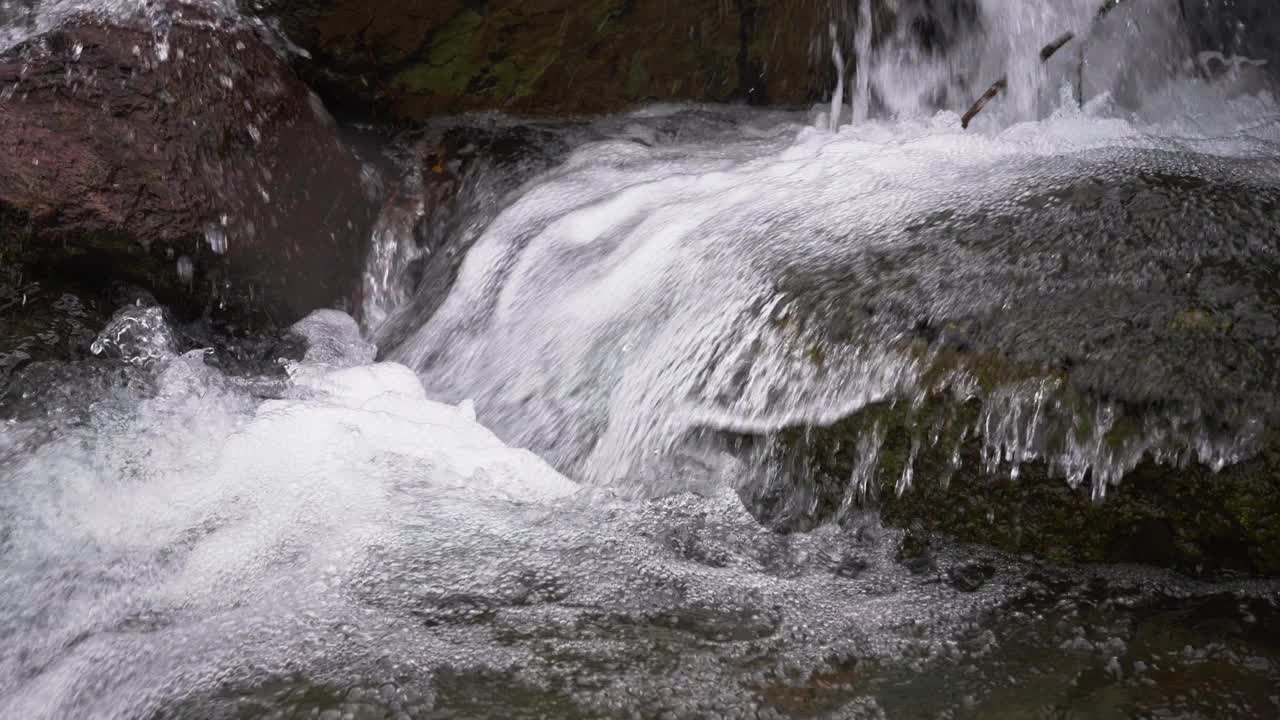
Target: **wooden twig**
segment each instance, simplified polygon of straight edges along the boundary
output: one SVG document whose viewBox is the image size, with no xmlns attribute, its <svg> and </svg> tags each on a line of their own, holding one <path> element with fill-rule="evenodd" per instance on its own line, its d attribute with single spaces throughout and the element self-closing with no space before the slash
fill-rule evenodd
<svg viewBox="0 0 1280 720">
<path fill-rule="evenodd" d="M 962 118 L 962 128 L 967 129 L 973 118 L 981 112 L 988 102 L 1006 89 L 1008 85 L 1008 79 L 1007 74 L 994 83 L 969 109 Z M 1040 52 L 1040 62 L 1044 63 L 1075 37 L 1074 33 L 1067 32 L 1042 48 Z"/>
<path fill-rule="evenodd" d="M 992 99 L 1008 88 L 1008 75 L 997 80 L 981 97 L 979 97 L 962 117 L 962 128 L 967 129 L 974 117 L 978 115 Z M 1042 48 L 1039 55 L 1041 63 L 1046 62 L 1077 36 L 1072 32 L 1066 32 Z M 1095 15 L 1093 22 L 1094 26 L 1127 0 L 1106 0 Z M 1077 89 L 1078 97 L 1083 103 L 1083 51 L 1079 59 L 1079 66 L 1077 70 Z"/>
</svg>

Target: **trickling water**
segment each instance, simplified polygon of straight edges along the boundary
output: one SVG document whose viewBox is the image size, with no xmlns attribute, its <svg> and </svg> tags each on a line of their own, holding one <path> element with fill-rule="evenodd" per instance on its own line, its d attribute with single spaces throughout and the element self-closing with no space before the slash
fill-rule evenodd
<svg viewBox="0 0 1280 720">
<path fill-rule="evenodd" d="M 830 33 L 833 46 L 833 63 L 835 67 L 837 80 L 836 88 L 832 97 L 829 121 L 829 129 L 835 133 L 841 124 L 844 99 L 844 89 L 846 70 L 842 51 L 839 44 L 836 26 L 833 22 L 830 26 Z M 855 121 L 859 119 L 855 110 Z M 855 96 L 855 102 L 859 99 Z"/>
<path fill-rule="evenodd" d="M 859 3 L 858 24 L 856 30 L 854 48 L 859 65 L 856 74 L 856 85 L 852 99 L 852 122 L 856 124 L 864 122 L 868 119 L 870 111 L 871 71 L 874 61 L 871 55 L 873 32 L 871 2 Z M 838 38 L 833 30 L 832 44 L 838 46 Z"/>
<path fill-rule="evenodd" d="M 882 116 L 913 117 L 945 109 L 962 112 L 999 78 L 1008 81 L 999 101 L 982 114 L 981 127 L 989 129 L 1043 117 L 1057 107 L 1062 87 L 1080 88 L 1085 102 L 1105 94 L 1125 110 L 1141 112 L 1149 119 L 1167 117 L 1149 100 L 1179 74 L 1192 74 L 1192 39 L 1201 29 L 1199 15 L 1188 17 L 1189 0 L 1083 0 L 1008 2 L 1004 0 L 946 0 L 942 2 L 863 0 L 849 3 L 844 15 L 852 19 L 843 36 L 832 39 L 833 50 L 852 47 L 856 66 L 853 106 L 855 121 L 865 118 L 874 106 Z M 1216 51 L 1230 55 L 1229 67 L 1266 61 L 1237 55 L 1242 43 L 1237 40 Z M 1068 33 L 1075 38 L 1046 62 L 1040 58 L 1043 47 Z M 1197 103 L 1189 101 L 1181 110 L 1195 109 Z"/>
</svg>

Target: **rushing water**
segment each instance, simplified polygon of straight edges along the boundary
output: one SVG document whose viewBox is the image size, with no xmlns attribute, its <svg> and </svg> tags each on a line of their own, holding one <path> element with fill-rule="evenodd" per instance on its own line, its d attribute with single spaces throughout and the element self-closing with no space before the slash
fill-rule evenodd
<svg viewBox="0 0 1280 720">
<path fill-rule="evenodd" d="M 389 357 L 421 370 L 431 392 L 457 401 L 471 396 L 502 437 L 537 450 L 576 477 L 665 491 L 690 485 L 686 466 L 663 472 L 659 461 L 701 451 L 684 441 L 701 428 L 751 433 L 836 420 L 882 399 L 916 400 L 939 389 L 930 372 L 933 355 L 910 350 L 920 327 L 943 328 L 979 352 L 1004 352 L 1036 365 L 1070 359 L 1076 372 L 1118 404 L 1095 408 L 1103 417 L 1122 413 L 1118 403 L 1158 406 L 1138 417 L 1145 430 L 1121 448 L 1103 441 L 1111 421 L 1063 438 L 1047 429 L 1081 414 L 1035 383 L 985 388 L 1002 408 L 985 437 L 1001 459 L 1049 459 L 1075 484 L 1090 476 L 1099 495 L 1146 455 L 1219 466 L 1245 458 L 1273 404 L 1272 367 L 1265 358 L 1234 361 L 1207 351 L 1196 363 L 1221 366 L 1222 380 L 1183 378 L 1178 366 L 1137 360 L 1186 357 L 1185 339 L 1172 329 L 1180 312 L 1222 304 L 1214 295 L 1212 266 L 1275 267 L 1275 222 L 1266 215 L 1280 179 L 1273 156 L 1280 129 L 1268 96 L 1248 96 L 1219 103 L 1218 115 L 1152 125 L 1117 117 L 1104 99 L 1078 110 L 1070 99 L 1045 121 L 1017 124 L 992 135 L 960 131 L 955 114 L 844 127 L 838 132 L 704 111 L 649 111 L 570 152 L 561 165 L 514 195 L 508 207 L 479 230 L 450 297 L 421 329 L 391 350 Z M 1109 325 L 1080 314 L 1149 317 L 1120 340 Z M 627 134 L 646 122 L 671 130 L 651 143 Z M 1254 201 L 1221 196 L 1215 185 L 1244 188 Z M 1208 418 L 1227 423 L 1232 432 L 1206 432 Z M 974 395 L 974 384 L 954 379 L 948 387 Z M 1122 189 L 1112 198 L 1093 189 L 1103 182 Z M 1236 309 L 1273 317 L 1271 305 Z M 1208 122 L 1226 136 L 1198 132 Z M 1188 83 L 1187 92 L 1216 92 Z"/>
<path fill-rule="evenodd" d="M 1248 457 L 1277 419 L 1276 300 L 1279 112 L 1256 66 L 1188 56 L 1174 4 L 1132 1 L 1091 32 L 1094 2 L 985 2 L 945 54 L 925 52 L 906 34 L 869 38 L 866 14 L 833 35 L 848 63 L 868 70 L 846 83 L 833 133 L 831 104 L 795 113 L 665 105 L 564 128 L 488 117 L 449 121 L 522 139 L 514 159 L 471 165 L 444 210 L 419 139 L 406 144 L 403 201 L 389 204 L 373 235 L 362 320 L 322 311 L 297 326 L 307 355 L 233 373 L 182 345 L 160 309 L 142 304 L 120 311 L 92 344 L 95 359 L 29 364 L 14 372 L 0 395 L 0 718 L 718 718 L 1269 717 L 1280 711 L 1280 595 L 1272 582 L 1206 584 L 1134 567 L 1064 570 L 982 549 L 941 544 L 903 563 L 908 537 L 855 508 L 840 523 L 782 536 L 762 527 L 738 498 L 744 482 L 792 480 L 715 441 L 721 432 L 760 435 L 838 420 L 874 403 L 952 394 L 982 403 L 976 433 L 994 470 L 1038 459 L 1100 496 L 1141 458 L 1222 466 Z M 981 383 L 974 368 L 936 369 L 958 347 L 1038 368 L 1070 361 L 1072 381 L 1023 374 Z M 1085 98 L 1075 97 L 1079 59 L 1041 65 L 1038 48 L 1066 29 L 1087 35 Z M 1006 72 L 1010 86 L 966 133 L 958 125 L 967 102 Z M 1231 327 L 1210 344 L 1182 331 L 1208 319 Z M 58 19 L 56 2 L 25 18 L 15 37 Z M 1136 422 L 1121 443 L 1107 440 L 1122 416 Z M 881 438 L 870 432 L 858 446 L 875 458 Z"/>
</svg>

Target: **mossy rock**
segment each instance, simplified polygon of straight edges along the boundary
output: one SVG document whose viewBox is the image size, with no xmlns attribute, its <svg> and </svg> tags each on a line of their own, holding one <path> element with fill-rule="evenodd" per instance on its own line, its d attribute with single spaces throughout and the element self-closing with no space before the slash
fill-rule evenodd
<svg viewBox="0 0 1280 720">
<path fill-rule="evenodd" d="M 980 436 L 984 398 L 1035 371 L 1002 361 L 972 356 L 966 364 L 980 369 L 968 373 L 964 356 L 951 354 L 938 363 L 978 388 L 978 397 L 960 398 L 946 385 L 957 376 L 938 382 L 924 402 L 880 402 L 829 426 L 793 427 L 768 438 L 738 439 L 738 447 L 754 447 L 775 481 L 756 481 L 741 492 L 745 503 L 761 520 L 782 531 L 807 530 L 824 523 L 841 521 L 855 507 L 878 509 L 887 524 L 926 534 L 941 533 L 954 539 L 1062 563 L 1140 563 L 1175 569 L 1200 578 L 1227 575 L 1280 576 L 1280 433 L 1263 433 L 1251 459 L 1215 470 L 1193 460 L 1193 448 L 1170 446 L 1165 464 L 1145 456 L 1117 483 L 1104 485 L 1105 498 L 1091 491 L 1091 476 L 1073 487 L 1060 468 L 1038 459 L 993 460 L 992 445 Z M 1041 371 L 1045 387 L 1058 389 L 1059 408 L 1080 418 L 1065 432 L 1098 433 L 1103 448 L 1124 448 L 1141 441 L 1142 416 L 1120 415 L 1104 432 L 1086 422 L 1097 413 L 1098 401 L 1073 390 L 1061 373 Z"/>
<path fill-rule="evenodd" d="M 1140 561 L 1204 575 L 1233 571 L 1251 575 L 1280 575 L 1280 492 L 1277 487 L 1280 416 L 1280 193 L 1273 183 L 1236 174 L 1218 159 L 1153 151 L 1063 159 L 1060 177 L 1019 196 L 974 197 L 952 209 L 923 211 L 888 238 L 820 236 L 797 216 L 788 231 L 811 243 L 815 235 L 837 250 L 815 262 L 798 253 L 771 264 L 777 300 L 761 358 L 807 359 L 813 369 L 777 392 L 792 420 L 770 433 L 735 441 L 764 460 L 771 476 L 748 483 L 742 494 L 757 516 L 782 530 L 804 530 L 835 519 L 859 504 L 878 506 L 888 521 L 1041 557 L 1082 562 Z"/>
<path fill-rule="evenodd" d="M 903 494 L 885 493 L 880 502 L 883 518 L 894 526 L 917 524 L 967 542 L 989 545 L 1013 553 L 1070 563 L 1132 562 L 1172 568 L 1198 577 L 1235 573 L 1257 576 L 1280 576 L 1280 469 L 1269 454 L 1218 472 L 1197 464 L 1177 469 L 1147 461 L 1137 467 L 1101 501 L 1093 500 L 1087 488 L 1072 488 L 1042 463 L 1023 464 L 1017 479 L 982 472 L 975 452 L 969 450 L 964 464 L 945 485 L 925 479 Z M 928 479 L 928 468 L 921 468 L 920 476 Z"/>
</svg>

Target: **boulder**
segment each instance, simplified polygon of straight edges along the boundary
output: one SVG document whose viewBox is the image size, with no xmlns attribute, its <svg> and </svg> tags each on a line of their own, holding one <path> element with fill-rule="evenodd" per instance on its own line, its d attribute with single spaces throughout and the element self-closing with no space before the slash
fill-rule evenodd
<svg viewBox="0 0 1280 720">
<path fill-rule="evenodd" d="M 1280 244 L 1274 212 L 1280 193 L 1269 181 L 1247 181 L 1206 157 L 1135 152 L 1121 162 L 1085 160 L 1063 180 L 1017 199 L 921 217 L 900 241 L 849 262 L 779 269 L 790 306 L 777 313 L 778 332 L 830 388 L 857 387 L 863 378 L 843 376 L 842 357 L 871 356 L 898 370 L 899 384 L 840 418 L 799 422 L 770 434 L 731 438 L 739 449 L 764 455 L 767 472 L 741 491 L 756 516 L 782 530 L 802 530 L 835 520 L 859 506 L 879 508 L 887 522 L 1059 561 L 1149 563 L 1199 575 L 1280 575 L 1280 294 Z"/>
<path fill-rule="evenodd" d="M 235 306 L 284 324 L 319 306 L 353 306 L 358 298 L 362 265 L 374 213 L 372 190 L 358 157 L 347 147 L 324 108 L 261 31 L 248 23 L 172 2 L 146 16 L 79 15 L 0 54 L 0 199 L 0 261 L 38 278 L 99 290 L 118 280 L 140 284 L 182 314 Z"/>
</svg>

